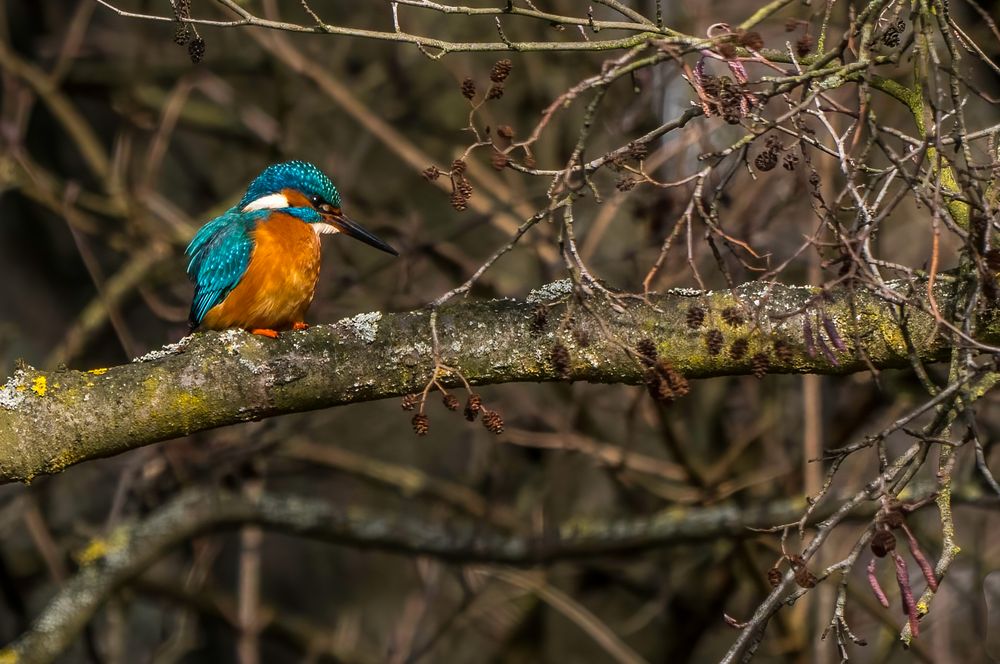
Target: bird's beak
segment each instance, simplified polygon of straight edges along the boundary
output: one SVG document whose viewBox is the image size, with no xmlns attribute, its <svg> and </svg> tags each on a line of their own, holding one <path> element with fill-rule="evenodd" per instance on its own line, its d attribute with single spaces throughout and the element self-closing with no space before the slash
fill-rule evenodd
<svg viewBox="0 0 1000 664">
<path fill-rule="evenodd" d="M 329 223 L 343 233 L 387 253 L 398 256 L 398 252 L 391 246 L 372 233 L 365 229 L 342 213 L 339 213 L 328 216 Z"/>
</svg>

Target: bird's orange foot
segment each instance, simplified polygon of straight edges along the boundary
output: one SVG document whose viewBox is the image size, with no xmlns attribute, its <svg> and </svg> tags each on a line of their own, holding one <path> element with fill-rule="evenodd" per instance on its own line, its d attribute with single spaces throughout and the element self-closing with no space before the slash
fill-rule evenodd
<svg viewBox="0 0 1000 664">
<path fill-rule="evenodd" d="M 310 327 L 309 324 L 300 321 L 293 323 L 292 329 L 296 331 L 306 330 Z"/>
<path fill-rule="evenodd" d="M 279 337 L 279 333 L 272 329 L 260 328 L 250 329 L 251 334 L 268 337 L 275 339 Z"/>
</svg>

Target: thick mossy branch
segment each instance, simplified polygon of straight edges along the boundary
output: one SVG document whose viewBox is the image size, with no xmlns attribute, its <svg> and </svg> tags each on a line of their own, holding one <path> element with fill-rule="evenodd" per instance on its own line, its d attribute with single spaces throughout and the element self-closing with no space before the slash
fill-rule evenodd
<svg viewBox="0 0 1000 664">
<path fill-rule="evenodd" d="M 527 300 L 468 301 L 439 308 L 436 319 L 440 361 L 461 371 L 472 384 L 562 380 L 636 384 L 642 381 L 643 367 L 628 350 L 649 337 L 675 369 L 690 378 L 760 372 L 762 356 L 770 373 L 847 373 L 868 369 L 858 347 L 876 368 L 908 366 L 907 341 L 924 361 L 938 358 L 947 345 L 932 317 L 913 306 L 902 308 L 866 292 L 832 291 L 821 297 L 818 289 L 749 283 L 731 292 L 675 291 L 650 297 L 648 302 L 626 297 L 615 303 L 597 295 L 580 304 L 570 294 L 569 282 L 557 282 L 533 293 Z M 370 313 L 271 340 L 236 330 L 196 334 L 127 365 L 83 371 L 19 370 L 0 390 L 0 481 L 27 481 L 39 474 L 58 472 L 75 463 L 215 427 L 277 415 L 400 395 L 423 389 L 435 366 L 429 310 L 392 314 Z M 557 340 L 570 349 L 569 373 L 552 366 L 549 352 Z M 925 284 L 892 284 L 900 301 L 925 298 Z M 992 343 L 1000 337 L 995 315 L 978 325 L 978 338 Z M 938 308 L 946 310 L 954 285 L 941 278 L 936 293 Z M 550 307 L 545 328 L 539 332 L 536 310 L 540 303 Z M 693 327 L 690 310 L 702 309 L 704 321 Z M 836 351 L 830 325 L 847 350 Z M 444 376 L 443 382 L 457 384 L 457 376 Z M 741 353 L 730 350 L 738 339 Z"/>
</svg>

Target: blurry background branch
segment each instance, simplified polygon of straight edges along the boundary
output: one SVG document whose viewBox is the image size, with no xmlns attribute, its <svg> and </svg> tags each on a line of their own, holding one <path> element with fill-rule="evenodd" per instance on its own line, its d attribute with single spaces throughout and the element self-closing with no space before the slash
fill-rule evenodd
<svg viewBox="0 0 1000 664">
<path fill-rule="evenodd" d="M 727 504 L 696 509 L 668 509 L 648 517 L 607 521 L 589 518 L 571 520 L 537 536 L 499 531 L 475 520 L 451 519 L 446 525 L 395 512 L 340 506 L 308 497 L 264 493 L 255 499 L 223 490 L 193 489 L 183 492 L 141 522 L 121 525 L 105 537 L 92 540 L 76 555 L 82 567 L 39 615 L 31 630 L 0 653 L 0 661 L 14 653 L 20 660 L 37 664 L 53 661 L 76 637 L 100 606 L 125 584 L 145 571 L 177 545 L 201 534 L 251 523 L 292 535 L 356 547 L 381 549 L 406 554 L 428 555 L 459 563 L 483 563 L 525 566 L 571 559 L 605 556 L 718 539 L 749 537 L 755 530 L 796 520 L 804 507 L 801 499 L 745 508 Z M 831 515 L 835 501 L 813 512 L 809 525 Z M 868 516 L 862 509 L 852 517 Z"/>
</svg>

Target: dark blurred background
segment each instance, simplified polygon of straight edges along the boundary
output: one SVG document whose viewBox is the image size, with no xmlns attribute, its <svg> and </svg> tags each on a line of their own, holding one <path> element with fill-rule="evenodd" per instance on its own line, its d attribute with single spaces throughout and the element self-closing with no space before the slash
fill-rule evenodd
<svg viewBox="0 0 1000 664">
<path fill-rule="evenodd" d="M 36 367 L 89 369 L 119 364 L 185 336 L 190 290 L 182 251 L 198 226 L 237 202 L 248 182 L 269 163 L 295 158 L 313 161 L 333 177 L 349 214 L 401 250 L 397 260 L 340 237 L 324 239 L 323 276 L 309 319 L 320 324 L 365 311 L 416 309 L 468 278 L 544 201 L 549 179 L 493 170 L 485 151 L 468 159 L 474 198 L 464 213 L 451 208 L 447 191 L 420 176 L 427 166 L 447 167 L 472 142 L 460 81 L 471 76 L 484 90 L 495 54 L 455 54 L 433 61 L 414 47 L 338 36 L 199 27 L 206 54 L 197 65 L 174 40 L 175 24 L 121 18 L 94 0 L 0 1 L 0 374 L 11 375 L 19 358 Z M 363 404 L 231 427 L 84 464 L 27 486 L 0 486 L 0 641 L 12 640 L 73 572 L 84 543 L 154 509 L 186 486 L 203 483 L 317 495 L 339 503 L 383 507 L 446 522 L 456 507 L 406 488 L 406 472 L 470 488 L 494 506 L 492 521 L 538 529 L 573 518 L 630 518 L 667 509 L 700 510 L 728 500 L 745 506 L 797 499 L 820 488 L 823 468 L 805 460 L 879 429 L 922 398 L 919 383 L 905 371 L 880 376 L 727 378 L 698 381 L 682 405 L 659 407 L 638 386 L 510 385 L 483 389 L 484 398 L 505 415 L 508 431 L 499 437 L 432 404 L 430 436 L 417 439 L 397 401 Z M 765 573 L 779 555 L 777 537 L 765 536 L 665 547 L 616 558 L 568 562 L 505 577 L 490 571 L 264 533 L 260 551 L 260 661 L 613 662 L 594 635 L 596 620 L 651 662 L 713 661 L 735 637 L 721 615 L 745 618 L 767 592 Z M 103 611 L 64 662 L 250 661 L 239 645 L 239 571 L 250 540 L 245 531 L 200 538 L 165 558 Z M 903 618 L 874 604 L 859 569 L 851 578 L 849 618 L 870 646 L 855 649 L 858 661 L 984 662 L 991 637 L 983 580 L 1000 562 L 997 511 L 969 505 L 957 508 L 962 550 L 916 648 L 904 654 L 895 636 Z M 577 211 L 582 253 L 596 275 L 616 287 L 636 291 L 686 202 L 690 188 L 616 190 L 614 176 L 602 172 L 596 181 L 604 202 L 583 201 Z M 742 168 L 728 185 L 723 202 L 727 227 L 781 265 L 816 226 L 805 173 L 776 170 L 755 181 Z M 477 127 L 508 125 L 524 137 L 555 97 L 618 54 L 515 54 L 504 96 L 479 109 Z M 675 65 L 665 63 L 614 84 L 598 117 L 588 154 L 597 155 L 678 116 L 694 98 Z M 759 661 L 837 662 L 835 646 L 818 638 L 831 617 L 833 589 L 822 589 L 776 619 Z M 543 223 L 484 276 L 473 297 L 518 296 L 564 274 L 553 227 Z M 742 133 L 718 120 L 701 119 L 650 147 L 650 172 L 663 181 L 683 178 L 702 166 L 697 154 L 722 149 Z M 400 7 L 403 30 L 455 40 L 496 40 L 492 19 L 450 16 Z M 760 1 L 664 2 L 667 24 L 694 35 L 716 21 L 740 22 Z M 888 219 L 877 241 L 881 257 L 919 268 L 927 259 L 929 238 L 915 237 L 906 220 L 923 213 L 909 203 Z M 534 149 L 538 168 L 562 168 L 577 139 L 585 101 L 559 112 Z M 314 1 L 309 5 L 330 23 L 391 31 L 389 2 Z M 759 28 L 769 46 L 782 47 L 788 17 L 815 21 L 818 8 L 794 2 Z M 654 288 L 696 285 L 681 247 L 671 255 Z M 842 468 L 834 490 L 845 493 L 870 477 L 874 456 L 855 455 Z M 810 251 L 784 269 L 782 281 L 813 284 L 828 277 Z M 546 23 L 511 17 L 504 29 L 523 41 L 565 38 Z M 250 2 L 258 14 L 309 24 L 300 2 Z M 849 550 L 866 521 L 840 528 L 822 559 L 830 563 Z M 993 395 L 981 412 L 984 441 L 996 442 L 1000 421 Z M 694 255 L 707 286 L 725 285 L 708 249 Z M 914 526 L 932 553 L 941 540 L 931 509 Z M 166 0 L 120 3 L 135 11 L 170 16 Z M 969 457 L 962 457 L 967 503 L 981 494 Z M 903 112 L 886 105 L 878 120 L 914 132 Z M 986 25 L 958 6 L 967 24 L 1000 55 Z M 623 447 L 648 464 L 608 463 L 607 451 Z M 547 11 L 579 15 L 583 2 L 547 0 Z M 815 164 L 827 183 L 836 183 L 838 165 L 822 158 Z M 221 18 L 220 5 L 194 0 L 193 14 Z M 983 104 L 969 112 L 984 124 L 997 121 L 996 109 Z M 839 36 L 847 22 L 847 3 L 837 3 L 833 24 Z M 530 584 L 542 582 L 568 603 L 542 599 Z M 738 282 L 755 278 L 755 272 L 732 260 Z M 652 3 L 628 3 L 652 15 Z M 598 18 L 617 17 L 598 5 Z"/>
</svg>

